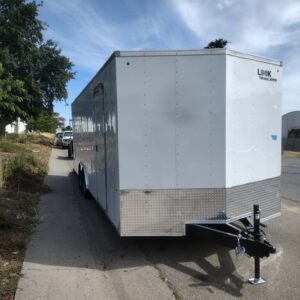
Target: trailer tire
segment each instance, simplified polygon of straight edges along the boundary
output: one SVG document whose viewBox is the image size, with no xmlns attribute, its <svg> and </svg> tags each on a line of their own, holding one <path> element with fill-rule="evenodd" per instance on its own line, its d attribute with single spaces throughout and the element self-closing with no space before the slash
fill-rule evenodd
<svg viewBox="0 0 300 300">
<path fill-rule="evenodd" d="M 82 174 L 83 172 L 79 169 L 78 175 L 79 189 L 82 193 L 83 191 L 83 187 Z"/>
<path fill-rule="evenodd" d="M 68 158 L 72 159 L 73 157 L 73 141 L 71 141 L 68 146 Z"/>
<path fill-rule="evenodd" d="M 86 186 L 84 171 L 82 171 L 81 174 L 81 184 L 82 190 L 81 190 L 85 198 L 88 199 L 90 198 L 90 194 L 89 191 Z"/>
</svg>

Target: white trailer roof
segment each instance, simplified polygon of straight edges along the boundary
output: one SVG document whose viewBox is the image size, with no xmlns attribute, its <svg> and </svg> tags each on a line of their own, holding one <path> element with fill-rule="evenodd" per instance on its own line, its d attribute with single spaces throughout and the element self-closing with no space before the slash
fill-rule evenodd
<svg viewBox="0 0 300 300">
<path fill-rule="evenodd" d="M 243 53 L 223 48 L 216 48 L 212 49 L 206 49 L 184 50 L 168 50 L 146 51 L 114 51 L 112 54 L 102 66 L 100 69 L 90 81 L 87 85 L 82 91 L 75 99 L 73 102 L 75 102 L 77 99 L 83 92 L 87 87 L 93 80 L 110 61 L 115 57 L 127 57 L 160 56 L 186 56 L 209 55 L 228 55 L 242 58 L 275 65 L 282 66 L 282 61 L 274 60 L 276 59 L 271 59 L 250 54 Z"/>
<path fill-rule="evenodd" d="M 271 59 L 255 55 L 244 53 L 223 48 L 215 48 L 213 49 L 209 49 L 187 50 L 170 50 L 148 51 L 115 51 L 112 56 L 130 57 L 149 56 L 175 56 L 179 55 L 182 56 L 215 55 L 224 55 L 224 54 L 238 57 L 267 63 L 277 65 L 282 65 L 282 62 L 274 59 Z"/>
</svg>

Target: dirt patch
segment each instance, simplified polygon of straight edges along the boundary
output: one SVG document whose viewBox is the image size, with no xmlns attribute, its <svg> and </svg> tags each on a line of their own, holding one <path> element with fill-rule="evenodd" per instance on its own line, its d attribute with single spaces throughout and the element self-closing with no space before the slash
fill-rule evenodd
<svg viewBox="0 0 300 300">
<path fill-rule="evenodd" d="M 300 152 L 290 151 L 284 151 L 283 153 L 283 157 L 292 158 L 300 158 Z"/>
</svg>

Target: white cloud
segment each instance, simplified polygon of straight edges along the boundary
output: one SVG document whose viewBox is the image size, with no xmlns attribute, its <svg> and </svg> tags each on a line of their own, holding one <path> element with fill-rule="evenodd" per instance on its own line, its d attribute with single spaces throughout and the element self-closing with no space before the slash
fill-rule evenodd
<svg viewBox="0 0 300 300">
<path fill-rule="evenodd" d="M 257 54 L 269 57 L 276 53 L 277 59 L 284 59 L 283 96 L 283 113 L 296 109 L 300 109 L 300 62 L 299 58 L 300 50 L 300 2 L 295 0 L 249 1 L 219 0 L 215 1 L 203 0 L 199 1 L 195 0 L 169 0 L 175 11 L 181 19 L 182 23 L 202 41 L 204 45 L 216 38 L 224 38 L 230 41 L 229 48 L 236 50 Z"/>
<path fill-rule="evenodd" d="M 224 37 L 230 40 L 235 48 L 239 48 L 244 51 L 245 50 L 257 52 L 263 52 L 271 47 L 288 43 L 292 33 L 288 31 L 287 26 L 300 23 L 300 3 L 293 1 L 246 1 L 222 0 L 214 1 L 204 0 L 200 1 L 192 0 L 169 0 L 170 3 L 178 14 L 185 25 L 202 40 L 207 42 L 214 38 L 220 37 Z"/>
<path fill-rule="evenodd" d="M 295 24 L 300 22 L 300 2 L 293 2 L 295 3 L 291 3 L 285 7 L 283 11 L 280 11 L 279 17 L 282 23 L 287 24 Z"/>
</svg>

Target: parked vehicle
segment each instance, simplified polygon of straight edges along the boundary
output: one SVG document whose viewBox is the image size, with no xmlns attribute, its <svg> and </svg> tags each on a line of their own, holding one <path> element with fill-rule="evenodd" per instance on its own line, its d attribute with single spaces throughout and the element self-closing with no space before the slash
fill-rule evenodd
<svg viewBox="0 0 300 300">
<path fill-rule="evenodd" d="M 62 144 L 62 140 L 63 132 L 60 132 L 56 133 L 54 144 L 56 146 L 61 146 Z"/>
<path fill-rule="evenodd" d="M 73 132 L 71 131 L 64 131 L 62 137 L 62 148 L 67 148 L 69 144 L 73 139 Z"/>
</svg>

